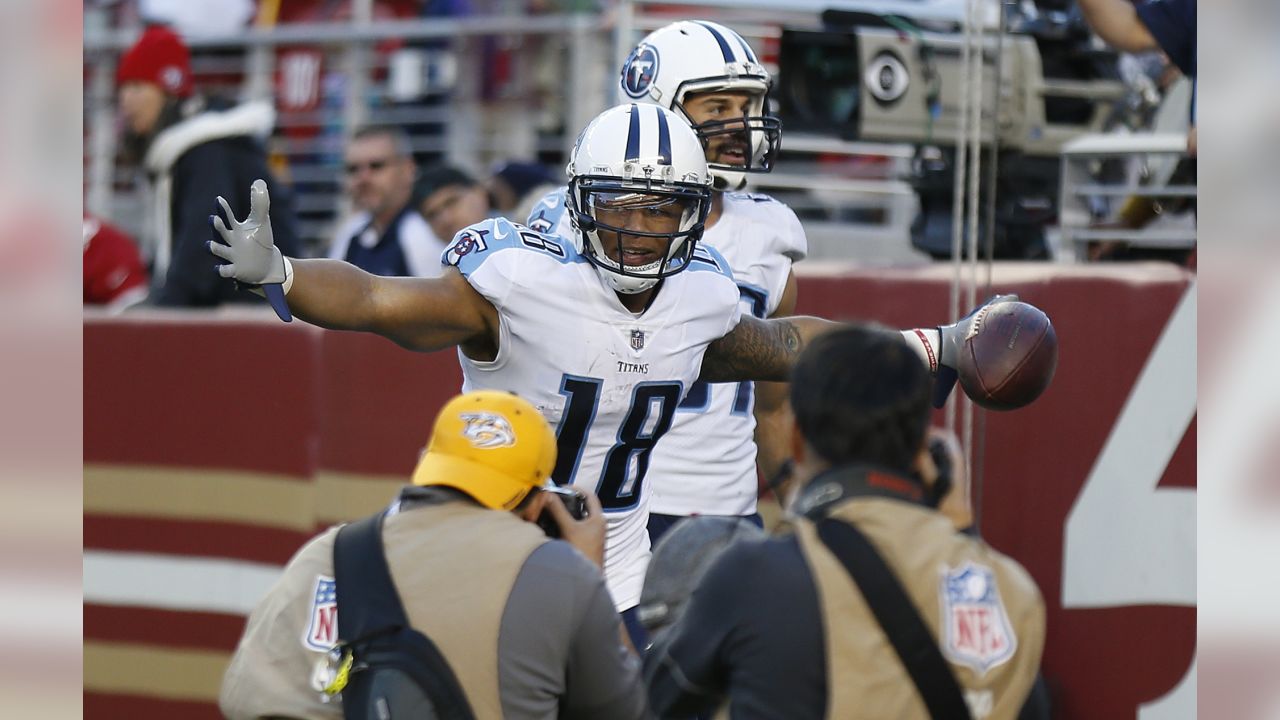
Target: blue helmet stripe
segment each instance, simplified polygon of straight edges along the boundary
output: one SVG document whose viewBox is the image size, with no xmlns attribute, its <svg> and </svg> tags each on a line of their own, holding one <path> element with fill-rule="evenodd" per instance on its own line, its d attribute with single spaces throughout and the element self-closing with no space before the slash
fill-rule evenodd
<svg viewBox="0 0 1280 720">
<path fill-rule="evenodd" d="M 640 158 L 640 115 L 639 110 L 636 104 L 632 104 L 630 112 L 630 121 L 627 142 L 626 151 L 624 159 L 629 160 L 634 160 Z"/>
<path fill-rule="evenodd" d="M 663 162 L 669 165 L 672 161 L 671 143 L 670 132 L 666 115 L 658 106 L 654 106 L 658 119 L 658 154 Z"/>
<path fill-rule="evenodd" d="M 749 62 L 758 63 L 758 61 L 750 46 L 740 34 L 733 32 L 735 38 L 741 47 L 742 47 Z"/>
<path fill-rule="evenodd" d="M 695 21 L 709 31 L 718 43 L 724 59 L 725 63 L 732 63 L 737 60 L 730 46 L 721 33 L 708 23 L 700 21 Z"/>
</svg>

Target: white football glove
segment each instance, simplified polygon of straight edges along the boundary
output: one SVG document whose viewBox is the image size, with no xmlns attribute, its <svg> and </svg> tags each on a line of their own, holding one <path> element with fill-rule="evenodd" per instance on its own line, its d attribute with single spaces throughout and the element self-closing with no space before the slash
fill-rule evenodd
<svg viewBox="0 0 1280 720">
<path fill-rule="evenodd" d="M 289 280 L 289 265 L 274 243 L 269 215 L 270 198 L 265 180 L 259 179 L 252 184 L 250 212 L 244 221 L 238 222 L 224 197 L 216 198 L 227 218 L 226 222 L 217 214 L 211 216 L 211 225 L 223 242 L 218 242 L 216 237 L 207 245 L 210 253 L 228 262 L 218 265 L 217 270 L 221 276 L 251 286 L 259 286 L 280 318 L 288 323 L 292 318 L 285 301 L 283 285 Z"/>
</svg>

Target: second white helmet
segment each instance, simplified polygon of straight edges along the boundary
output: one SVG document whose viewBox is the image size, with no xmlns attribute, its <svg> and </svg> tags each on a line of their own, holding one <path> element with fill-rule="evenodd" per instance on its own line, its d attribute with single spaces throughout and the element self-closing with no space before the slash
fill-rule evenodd
<svg viewBox="0 0 1280 720">
<path fill-rule="evenodd" d="M 577 138 L 567 170 L 569 181 L 566 205 L 582 253 L 617 292 L 632 294 L 652 288 L 659 280 L 686 269 L 702 233 L 710 206 L 711 180 L 700 139 L 684 119 L 661 106 L 631 104 L 610 108 L 592 120 Z M 647 252 L 638 247 L 656 242 L 666 246 Z M 622 225 L 612 218 L 639 220 Z"/>
<path fill-rule="evenodd" d="M 745 172 L 770 172 L 781 143 L 781 123 L 778 118 L 767 114 L 767 96 L 773 80 L 747 42 L 732 29 L 710 21 L 678 21 L 652 32 L 635 47 L 623 65 L 618 88 L 620 102 L 651 102 L 682 113 L 705 142 L 717 136 L 745 133 L 747 148 L 745 164 L 711 163 L 709 167 L 717 189 L 740 189 L 745 183 Z M 743 91 L 750 94 L 751 100 L 745 116 L 693 124 L 682 106 L 690 94 L 717 91 Z"/>
</svg>

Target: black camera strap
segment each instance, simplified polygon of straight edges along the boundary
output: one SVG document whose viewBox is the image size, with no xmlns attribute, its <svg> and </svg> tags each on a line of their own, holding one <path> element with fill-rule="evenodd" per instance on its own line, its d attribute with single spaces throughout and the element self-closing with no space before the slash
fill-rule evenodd
<svg viewBox="0 0 1280 720">
<path fill-rule="evenodd" d="M 897 578 L 863 533 L 852 524 L 825 516 L 817 522 L 817 535 L 842 564 L 855 582 L 918 690 L 933 720 L 970 720 L 970 713 L 952 669 L 943 656 L 937 642 Z"/>
<path fill-rule="evenodd" d="M 381 540 L 383 512 L 374 515 L 346 525 L 338 531 L 334 547 L 334 561 L 340 637 L 349 641 L 367 637 L 377 632 L 409 626 L 401 600 L 391 579 Z"/>
<path fill-rule="evenodd" d="M 356 660 L 349 685 L 343 692 L 344 716 L 349 719 L 374 717 L 372 706 L 378 706 L 377 717 L 386 717 L 384 711 L 398 710 L 394 717 L 402 717 L 405 708 L 423 709 L 422 694 L 404 689 L 413 685 L 428 699 L 435 716 L 443 720 L 475 720 L 461 685 L 446 658 L 426 634 L 410 626 L 402 601 L 391 577 L 382 542 L 382 527 L 385 514 L 381 512 L 343 527 L 337 534 L 333 551 L 339 636 Z M 385 669 L 386 677 L 374 677 Z"/>
</svg>

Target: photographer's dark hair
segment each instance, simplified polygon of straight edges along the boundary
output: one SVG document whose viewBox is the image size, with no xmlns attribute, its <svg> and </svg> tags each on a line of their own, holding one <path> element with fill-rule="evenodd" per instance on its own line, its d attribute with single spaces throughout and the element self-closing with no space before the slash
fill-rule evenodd
<svg viewBox="0 0 1280 720">
<path fill-rule="evenodd" d="M 876 325 L 850 325 L 816 338 L 800 355 L 791 376 L 790 395 L 797 426 L 805 440 L 821 458 L 832 465 L 869 464 L 909 473 L 915 458 L 923 446 L 929 420 L 931 377 L 921 360 L 898 333 Z"/>
</svg>

